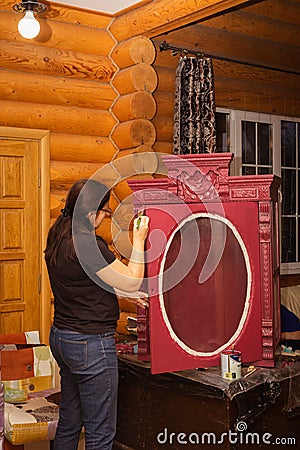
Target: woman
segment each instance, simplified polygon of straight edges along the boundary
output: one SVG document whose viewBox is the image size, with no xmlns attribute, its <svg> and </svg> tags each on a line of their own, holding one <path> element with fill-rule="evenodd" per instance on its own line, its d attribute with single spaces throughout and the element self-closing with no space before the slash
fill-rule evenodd
<svg viewBox="0 0 300 450">
<path fill-rule="evenodd" d="M 142 282 L 144 274 L 144 244 L 148 230 L 148 218 L 135 219 L 133 230 L 133 248 L 131 257 L 127 266 L 120 262 L 108 248 L 104 240 L 95 234 L 96 229 L 107 215 L 111 214 L 108 204 L 110 193 L 106 186 L 94 180 L 78 180 L 71 188 L 67 197 L 65 207 L 49 232 L 45 253 L 45 257 L 54 298 L 54 322 L 50 334 L 50 343 L 53 354 L 60 368 L 61 382 L 61 392 L 60 415 L 54 445 L 54 450 L 76 450 L 82 426 L 85 428 L 85 450 L 102 450 L 111 449 L 116 429 L 117 396 L 118 374 L 114 335 L 119 314 L 118 303 L 114 289 L 130 292 L 138 290 Z"/>
</svg>

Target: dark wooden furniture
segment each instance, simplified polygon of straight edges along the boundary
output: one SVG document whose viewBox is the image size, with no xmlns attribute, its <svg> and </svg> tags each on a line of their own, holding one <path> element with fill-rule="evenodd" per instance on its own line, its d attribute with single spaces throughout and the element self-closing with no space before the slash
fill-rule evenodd
<svg viewBox="0 0 300 450">
<path fill-rule="evenodd" d="M 282 368 L 279 363 L 277 368 L 258 368 L 251 376 L 230 382 L 221 378 L 219 366 L 205 371 L 193 370 L 171 373 L 152 375 L 150 369 L 150 364 L 140 361 L 135 356 L 119 355 L 119 389 L 118 424 L 114 449 L 135 450 L 214 448 L 223 450 L 269 448 L 268 442 L 272 443 L 277 439 L 281 439 L 282 446 L 276 445 L 281 448 L 288 444 L 296 448 L 295 444 L 300 438 L 299 424 L 300 406 L 299 396 L 300 388 L 300 362 Z M 199 445 L 195 445 L 198 439 Z"/>
</svg>

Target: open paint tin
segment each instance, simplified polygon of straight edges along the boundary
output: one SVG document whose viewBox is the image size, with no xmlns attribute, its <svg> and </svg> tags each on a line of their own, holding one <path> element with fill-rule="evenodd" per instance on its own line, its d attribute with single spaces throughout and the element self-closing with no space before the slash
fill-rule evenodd
<svg viewBox="0 0 300 450">
<path fill-rule="evenodd" d="M 221 374 L 224 379 L 231 380 L 239 379 L 241 376 L 241 368 L 242 362 L 241 353 L 240 351 L 232 350 L 226 350 L 221 353 Z"/>
</svg>

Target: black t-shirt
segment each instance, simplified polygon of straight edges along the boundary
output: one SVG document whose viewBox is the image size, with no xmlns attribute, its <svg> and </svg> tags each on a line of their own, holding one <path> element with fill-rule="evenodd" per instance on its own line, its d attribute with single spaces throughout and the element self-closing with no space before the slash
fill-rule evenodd
<svg viewBox="0 0 300 450">
<path fill-rule="evenodd" d="M 65 328 L 85 334 L 97 334 L 115 331 L 116 326 L 119 315 L 119 310 L 117 298 L 111 287 L 108 286 L 99 279 L 95 273 L 102 268 L 111 263 L 116 259 L 114 254 L 109 250 L 107 244 L 100 236 L 96 236 L 96 241 L 102 257 L 98 258 L 98 263 L 94 260 L 88 269 L 88 272 L 93 271 L 95 282 L 91 279 L 83 268 L 77 257 L 73 259 L 66 258 L 67 239 L 63 239 L 59 248 L 57 256 L 57 264 L 51 265 L 47 262 L 48 271 L 52 290 L 54 295 L 54 325 L 59 328 Z"/>
</svg>

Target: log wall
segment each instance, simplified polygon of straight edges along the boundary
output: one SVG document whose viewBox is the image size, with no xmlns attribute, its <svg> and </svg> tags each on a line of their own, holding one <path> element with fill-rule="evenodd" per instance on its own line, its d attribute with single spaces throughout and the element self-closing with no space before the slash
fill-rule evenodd
<svg viewBox="0 0 300 450">
<path fill-rule="evenodd" d="M 48 11 L 38 18 L 41 24 L 41 31 L 38 37 L 32 40 L 22 39 L 17 30 L 17 24 L 22 15 L 12 11 L 12 2 L 2 1 L 0 9 L 0 123 L 4 126 L 45 129 L 50 130 L 50 148 L 51 216 L 52 222 L 60 213 L 67 191 L 73 182 L 79 178 L 91 176 L 94 172 L 112 160 L 119 149 L 109 137 L 118 120 L 110 109 L 118 94 L 110 82 L 118 69 L 109 56 L 116 42 L 108 29 L 112 19 L 107 16 L 80 11 L 51 4 Z"/>
<path fill-rule="evenodd" d="M 111 108 L 112 113 L 118 121 L 111 134 L 111 138 L 120 151 L 113 162 L 114 167 L 121 180 L 114 190 L 113 194 L 118 206 L 132 193 L 125 180 L 129 177 L 151 177 L 155 169 L 152 158 L 147 155 L 154 151 L 152 147 L 156 139 L 156 132 L 152 120 L 156 113 L 156 104 L 153 93 L 157 86 L 157 75 L 152 66 L 155 58 L 155 48 L 151 40 L 143 36 L 137 36 L 118 43 L 111 52 L 111 59 L 119 69 L 114 76 L 111 83 L 118 95 Z M 131 245 L 128 233 L 130 222 L 132 215 L 124 213 L 122 215 L 129 220 L 118 221 L 117 233 L 114 237 L 115 248 L 123 258 L 129 258 Z M 138 154 L 137 161 L 143 163 L 134 166 L 134 154 Z"/>
<path fill-rule="evenodd" d="M 0 6 L 0 124 L 6 126 L 50 130 L 50 141 L 51 223 L 59 215 L 69 188 L 80 177 L 89 177 L 98 170 L 106 179 L 108 183 L 114 184 L 114 170 L 101 172 L 102 168 L 112 161 L 136 153 L 153 152 L 156 134 L 152 119 L 157 111 L 153 93 L 157 86 L 157 75 L 152 65 L 155 58 L 155 48 L 151 40 L 141 35 L 119 43 L 109 29 L 113 19 L 109 17 L 51 4 L 46 12 L 40 15 L 41 31 L 38 37 L 32 40 L 23 39 L 16 29 L 21 16 L 13 11 L 11 2 L 4 0 Z M 113 192 L 111 205 L 115 210 L 129 193 L 124 181 Z M 109 243 L 113 242 L 108 220 L 100 230 Z"/>
<path fill-rule="evenodd" d="M 156 72 L 151 65 L 155 57 L 155 49 L 151 41 L 143 36 L 135 38 L 119 44 L 108 29 L 113 19 L 106 16 L 74 10 L 56 5 L 49 8 L 47 12 L 38 17 L 41 24 L 41 32 L 38 37 L 32 40 L 22 39 L 17 30 L 17 24 L 22 16 L 13 11 L 10 2 L 3 1 L 0 8 L 0 123 L 5 126 L 29 128 L 38 128 L 50 130 L 50 144 L 51 166 L 50 174 L 51 188 L 51 219 L 54 220 L 60 212 L 67 190 L 76 179 L 89 176 L 116 157 L 120 151 L 131 149 L 131 152 L 140 152 L 145 144 L 150 152 L 155 140 L 155 129 L 151 121 L 156 111 L 156 105 L 152 94 L 157 84 Z"/>
<path fill-rule="evenodd" d="M 141 36 L 118 43 L 109 30 L 112 19 L 108 17 L 53 5 L 44 15 L 39 16 L 42 31 L 37 38 L 32 40 L 22 39 L 17 30 L 17 24 L 22 16 L 13 12 L 11 2 L 3 1 L 0 7 L 0 122 L 3 126 L 42 129 L 50 130 L 50 207 L 51 225 L 61 212 L 69 188 L 78 178 L 87 178 L 96 173 L 109 184 L 114 185 L 119 176 L 121 180 L 113 189 L 110 205 L 114 211 L 118 211 L 123 200 L 131 193 L 125 179 L 141 172 L 148 178 L 155 169 L 155 160 L 146 156 L 152 153 L 156 135 L 152 119 L 156 112 L 156 104 L 152 94 L 157 86 L 157 75 L 152 66 L 155 56 L 155 47 L 149 39 Z M 99 231 L 119 258 L 125 262 L 131 252 L 131 242 L 128 232 L 133 210 L 119 221 L 119 228 L 115 230 L 110 219 L 104 220 Z M 134 160 L 133 154 L 144 154 L 145 158 Z"/>
</svg>

